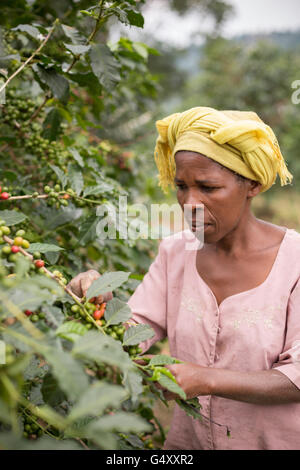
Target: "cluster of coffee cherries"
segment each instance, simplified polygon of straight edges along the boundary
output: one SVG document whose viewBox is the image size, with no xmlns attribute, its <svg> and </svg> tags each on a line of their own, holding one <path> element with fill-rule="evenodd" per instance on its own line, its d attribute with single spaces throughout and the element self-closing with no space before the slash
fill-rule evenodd
<svg viewBox="0 0 300 470">
<path fill-rule="evenodd" d="M 25 232 L 22 228 L 16 232 L 14 238 L 12 246 L 8 243 L 3 246 L 1 251 L 1 255 L 7 257 L 9 262 L 16 262 L 17 256 L 20 252 L 20 248 L 27 249 L 31 246 L 28 240 L 24 238 Z M 0 220 L 0 242 L 1 244 L 5 243 L 3 236 L 10 235 L 11 231 L 9 227 L 5 225 L 5 221 Z"/>
<path fill-rule="evenodd" d="M 28 309 L 27 308 L 24 312 L 27 317 L 33 322 L 38 322 L 40 320 L 45 319 L 45 313 L 43 312 L 34 312 Z"/>
<path fill-rule="evenodd" d="M 23 429 L 24 429 L 23 433 L 23 437 L 24 437 L 31 440 L 35 440 L 39 437 L 40 437 L 44 434 L 43 430 L 36 422 L 34 418 L 27 414 L 23 416 L 24 421 L 23 422 Z"/>
<path fill-rule="evenodd" d="M 9 124 L 13 125 L 16 120 L 24 121 L 29 120 L 34 111 L 35 107 L 34 101 L 29 98 L 19 97 L 18 98 L 16 89 L 11 89 L 6 91 L 6 102 L 3 108 L 3 114 L 2 119 L 5 124 Z"/>
<path fill-rule="evenodd" d="M 66 194 L 66 192 L 62 191 L 61 187 L 58 183 L 56 184 L 55 184 L 53 188 L 48 185 L 44 186 L 44 191 L 48 196 L 47 200 L 46 198 L 47 205 L 51 206 L 55 206 L 57 209 L 61 206 L 68 206 L 68 199 L 70 198 L 70 194 Z"/>
<path fill-rule="evenodd" d="M 82 321 L 88 329 L 93 327 L 97 328 L 94 323 L 94 322 L 100 326 L 104 327 L 106 322 L 104 318 L 104 315 L 106 307 L 106 303 L 104 302 L 101 304 L 95 304 L 91 302 L 86 302 L 83 307 L 76 304 L 72 305 L 69 312 L 69 319 L 72 320 L 73 318 L 77 319 L 81 319 L 81 323 Z"/>
<path fill-rule="evenodd" d="M 69 312 L 69 320 L 76 319 L 80 319 L 85 325 L 88 329 L 95 328 L 94 322 L 103 328 L 105 333 L 110 336 L 114 339 L 118 341 L 123 342 L 124 335 L 125 331 L 125 327 L 123 324 L 113 325 L 106 325 L 108 323 L 104 317 L 105 312 L 106 308 L 106 301 L 101 304 L 95 304 L 91 302 L 87 302 L 83 305 L 87 312 L 86 314 L 82 307 L 76 304 L 72 305 Z M 127 351 L 130 357 L 134 357 L 141 353 L 142 349 L 137 345 L 132 345 L 130 346 L 124 346 L 124 350 Z"/>
</svg>

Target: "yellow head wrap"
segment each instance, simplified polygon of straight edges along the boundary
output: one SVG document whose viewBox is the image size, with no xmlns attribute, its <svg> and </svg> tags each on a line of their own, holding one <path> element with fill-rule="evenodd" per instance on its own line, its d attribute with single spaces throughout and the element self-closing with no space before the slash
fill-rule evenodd
<svg viewBox="0 0 300 470">
<path fill-rule="evenodd" d="M 166 193 L 169 183 L 174 187 L 174 181 L 176 167 L 174 155 L 180 150 L 191 151 L 200 153 L 243 176 L 261 183 L 263 192 L 270 188 L 274 184 L 278 172 L 282 186 L 292 181 L 293 177 L 287 168 L 274 133 L 254 112 L 230 111 L 220 111 L 207 107 L 196 107 L 181 113 L 176 113 L 156 122 L 156 126 L 159 133 L 156 143 L 155 152 L 155 159 L 159 172 L 159 184 Z"/>
</svg>

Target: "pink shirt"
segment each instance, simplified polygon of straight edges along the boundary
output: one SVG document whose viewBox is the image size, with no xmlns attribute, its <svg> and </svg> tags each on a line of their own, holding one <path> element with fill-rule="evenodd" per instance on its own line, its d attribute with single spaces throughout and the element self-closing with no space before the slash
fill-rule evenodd
<svg viewBox="0 0 300 470">
<path fill-rule="evenodd" d="M 267 370 L 275 368 L 283 373 L 300 389 L 300 234 L 293 230 L 287 229 L 272 268 L 266 280 L 258 287 L 227 297 L 218 307 L 214 294 L 200 276 L 196 268 L 196 249 L 190 251 L 185 249 L 187 232 L 190 240 L 191 232 L 187 230 L 163 239 L 159 247 L 159 252 L 140 285 L 128 301 L 133 313 L 132 317 L 136 322 L 150 324 L 155 330 L 156 336 L 143 344 L 144 352 L 155 342 L 167 336 L 171 355 L 181 360 L 196 363 L 202 366 L 241 371 Z M 290 449 L 300 449 L 300 402 L 280 405 L 256 405 L 214 396 L 198 396 L 199 401 L 202 406 L 201 413 L 211 419 L 200 422 L 188 416 L 176 405 L 170 429 L 164 449 L 245 449 L 249 450 Z M 230 429 L 231 437 L 227 437 L 226 426 Z"/>
</svg>

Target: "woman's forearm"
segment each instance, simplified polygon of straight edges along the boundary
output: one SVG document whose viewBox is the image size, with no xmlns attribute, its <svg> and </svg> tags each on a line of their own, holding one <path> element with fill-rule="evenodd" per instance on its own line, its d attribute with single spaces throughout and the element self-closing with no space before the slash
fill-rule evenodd
<svg viewBox="0 0 300 470">
<path fill-rule="evenodd" d="M 300 390 L 282 373 L 276 370 L 272 370 L 248 372 L 230 371 L 232 370 L 207 368 L 207 378 L 212 395 L 239 401 L 257 404 L 270 405 L 295 402 L 300 402 Z"/>
</svg>

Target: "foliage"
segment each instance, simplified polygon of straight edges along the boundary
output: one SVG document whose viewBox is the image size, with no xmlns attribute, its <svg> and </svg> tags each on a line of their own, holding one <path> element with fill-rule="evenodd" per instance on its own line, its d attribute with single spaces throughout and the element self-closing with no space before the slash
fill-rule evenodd
<svg viewBox="0 0 300 470">
<path fill-rule="evenodd" d="M 151 409 L 156 398 L 164 399 L 162 394 L 153 384 L 155 372 L 158 379 L 166 382 L 164 386 L 186 397 L 163 364 L 158 365 L 139 364 L 134 361 L 141 353 L 140 343 L 152 337 L 154 331 L 147 325 L 130 326 L 125 332 L 124 323 L 132 316 L 126 301 L 146 272 L 154 255 L 155 243 L 141 238 L 122 237 L 130 222 L 123 223 L 120 218 L 108 217 L 108 230 L 114 234 L 113 238 L 105 237 L 99 228 L 103 220 L 102 207 L 108 214 L 119 213 L 119 200 L 122 195 L 130 205 L 147 179 L 134 154 L 123 150 L 116 136 L 118 124 L 147 109 L 148 104 L 156 95 L 157 85 L 147 66 L 148 56 L 157 52 L 143 43 L 121 38 L 115 45 L 107 42 L 107 21 L 113 17 L 126 25 L 142 27 L 144 22 L 139 2 L 132 0 L 114 2 L 101 0 L 94 6 L 87 0 L 33 1 L 18 0 L 14 5 L 6 1 L 1 6 L 1 20 L 0 89 L 5 90 L 5 100 L 1 107 L 0 138 L 0 233 L 1 253 L 0 276 L 0 326 L 1 344 L 6 346 L 5 364 L 0 366 L 0 447 L 5 449 L 152 448 L 151 436 L 158 421 L 154 416 Z M 87 298 L 78 298 L 66 285 L 74 275 L 88 267 L 106 273 L 89 288 Z M 113 300 L 94 305 L 94 298 L 108 291 L 115 291 Z"/>
</svg>

